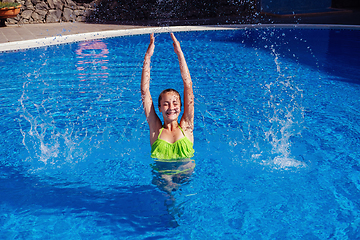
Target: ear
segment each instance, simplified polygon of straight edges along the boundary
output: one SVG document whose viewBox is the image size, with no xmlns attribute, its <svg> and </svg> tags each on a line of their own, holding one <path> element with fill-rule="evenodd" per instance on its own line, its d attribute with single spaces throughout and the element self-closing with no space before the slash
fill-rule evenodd
<svg viewBox="0 0 360 240">
<path fill-rule="evenodd" d="M 159 112 L 161 112 L 161 108 L 159 107 L 158 106 Z"/>
</svg>

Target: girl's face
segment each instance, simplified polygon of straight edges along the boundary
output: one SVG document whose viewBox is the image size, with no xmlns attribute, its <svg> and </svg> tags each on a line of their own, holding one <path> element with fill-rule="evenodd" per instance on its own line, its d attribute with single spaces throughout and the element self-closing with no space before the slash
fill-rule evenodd
<svg viewBox="0 0 360 240">
<path fill-rule="evenodd" d="M 162 94 L 162 98 L 161 98 L 159 110 L 163 115 L 164 121 L 173 121 L 178 119 L 181 110 L 180 105 L 180 99 L 177 93 L 175 92 L 169 92 Z"/>
</svg>

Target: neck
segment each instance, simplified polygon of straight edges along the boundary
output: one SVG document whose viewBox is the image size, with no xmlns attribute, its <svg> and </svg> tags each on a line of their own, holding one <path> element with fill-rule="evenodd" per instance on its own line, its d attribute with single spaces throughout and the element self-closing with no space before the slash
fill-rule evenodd
<svg viewBox="0 0 360 240">
<path fill-rule="evenodd" d="M 164 122 L 163 127 L 163 128 L 171 130 L 175 128 L 178 128 L 179 125 L 177 121 L 173 121 L 171 122 L 167 122 L 169 123 Z"/>
</svg>

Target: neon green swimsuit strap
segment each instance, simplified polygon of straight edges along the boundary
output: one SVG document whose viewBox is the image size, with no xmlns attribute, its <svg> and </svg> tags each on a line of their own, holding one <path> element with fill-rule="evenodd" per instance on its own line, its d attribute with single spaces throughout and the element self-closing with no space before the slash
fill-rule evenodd
<svg viewBox="0 0 360 240">
<path fill-rule="evenodd" d="M 160 131 L 159 130 L 158 140 L 164 128 L 162 127 Z"/>
<path fill-rule="evenodd" d="M 159 139 L 162 132 L 164 128 L 163 126 L 159 132 L 158 139 Z M 178 126 L 184 136 L 186 136 L 183 130 L 178 123 Z"/>
<path fill-rule="evenodd" d="M 183 130 L 180 126 L 181 125 L 178 125 L 179 129 L 180 129 L 184 136 L 186 136 Z"/>
</svg>

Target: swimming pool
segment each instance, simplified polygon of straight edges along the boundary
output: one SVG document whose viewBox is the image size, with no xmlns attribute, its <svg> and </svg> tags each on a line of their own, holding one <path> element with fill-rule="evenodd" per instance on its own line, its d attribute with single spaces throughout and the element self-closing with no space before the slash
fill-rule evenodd
<svg viewBox="0 0 360 240">
<path fill-rule="evenodd" d="M 328 29 L 259 28 L 255 29 L 177 33 L 187 60 L 194 84 L 195 104 L 195 171 L 189 180 L 170 196 L 153 184 L 148 130 L 140 99 L 140 80 L 143 57 L 149 41 L 149 35 L 141 35 L 113 38 L 4 53 L 0 53 L 1 127 L 0 188 L 0 238 L 9 239 L 45 238 L 50 239 L 221 239 L 357 239 L 360 234 L 360 165 L 359 161 L 360 79 L 358 75 L 360 49 L 359 38 L 360 32 L 344 29 Z M 154 98 L 166 87 L 182 88 L 177 62 L 169 34 L 157 33 L 155 52 L 152 61 L 152 80 L 150 89 Z"/>
</svg>

